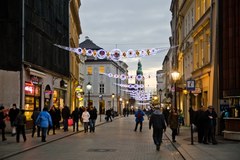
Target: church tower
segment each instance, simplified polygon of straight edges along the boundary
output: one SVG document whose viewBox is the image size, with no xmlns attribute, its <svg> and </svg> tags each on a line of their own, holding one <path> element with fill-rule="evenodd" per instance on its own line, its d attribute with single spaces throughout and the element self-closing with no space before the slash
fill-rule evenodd
<svg viewBox="0 0 240 160">
<path fill-rule="evenodd" d="M 142 95 L 145 93 L 145 80 L 143 74 L 141 61 L 139 59 L 138 64 L 138 68 L 136 72 L 136 75 L 135 84 L 138 84 L 139 87 L 142 86 L 144 87 L 142 88 L 138 88 L 137 90 L 140 96 L 139 97 L 139 98 L 143 98 L 146 97 Z M 142 100 L 138 100 L 138 104 L 139 102 L 140 104 L 146 102 Z M 142 110 L 143 109 L 143 105 L 141 105 Z"/>
</svg>

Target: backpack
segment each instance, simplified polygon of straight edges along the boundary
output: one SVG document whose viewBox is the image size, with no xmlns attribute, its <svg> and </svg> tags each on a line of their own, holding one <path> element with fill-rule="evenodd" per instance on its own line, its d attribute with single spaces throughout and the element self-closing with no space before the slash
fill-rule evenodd
<svg viewBox="0 0 240 160">
<path fill-rule="evenodd" d="M 139 111 L 137 115 L 137 118 L 140 119 L 141 119 L 142 115 L 140 111 Z"/>
</svg>

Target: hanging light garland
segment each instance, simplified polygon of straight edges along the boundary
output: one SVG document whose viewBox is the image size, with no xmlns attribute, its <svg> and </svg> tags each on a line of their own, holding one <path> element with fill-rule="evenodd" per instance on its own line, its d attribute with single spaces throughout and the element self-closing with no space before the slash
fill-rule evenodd
<svg viewBox="0 0 240 160">
<path fill-rule="evenodd" d="M 123 81 L 127 79 L 131 79 L 135 78 L 136 80 L 141 81 L 144 79 L 149 79 L 153 77 L 152 75 L 142 76 L 144 75 L 135 75 L 137 76 L 133 75 L 120 74 L 106 73 L 99 73 L 105 75 L 111 78 L 116 78 L 117 79 L 118 78 L 122 80 Z"/>
<path fill-rule="evenodd" d="M 129 88 L 132 89 L 130 88 L 135 89 L 139 89 L 140 87 L 140 89 L 144 88 L 144 85 L 142 84 L 123 84 L 115 83 L 113 84 L 117 85 L 121 87 Z"/>
<path fill-rule="evenodd" d="M 114 49 L 111 51 L 106 51 L 103 49 L 97 50 L 99 51 L 89 49 L 81 48 L 73 48 L 65 46 L 60 45 L 58 44 L 54 44 L 54 46 L 72 52 L 74 52 L 79 55 L 90 56 L 92 56 L 96 59 L 106 59 L 104 58 L 110 59 L 114 61 L 119 61 L 123 58 L 130 58 L 143 57 L 153 55 L 155 55 L 164 51 L 166 51 L 173 48 L 176 48 L 177 46 L 168 47 L 160 48 L 153 48 L 144 50 L 144 49 L 137 50 L 129 49 L 125 52 L 123 52 L 119 49 Z"/>
</svg>

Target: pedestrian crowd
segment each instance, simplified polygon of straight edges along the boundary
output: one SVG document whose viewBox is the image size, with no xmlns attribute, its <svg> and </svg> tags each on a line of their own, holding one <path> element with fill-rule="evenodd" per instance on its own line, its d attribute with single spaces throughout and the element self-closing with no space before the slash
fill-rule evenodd
<svg viewBox="0 0 240 160">
<path fill-rule="evenodd" d="M 142 132 L 142 127 L 144 119 L 144 115 L 146 114 L 149 120 L 149 129 L 153 129 L 153 133 L 152 135 L 153 141 L 156 146 L 156 150 L 158 151 L 160 150 L 160 146 L 162 142 L 162 137 L 163 133 L 166 129 L 167 126 L 171 129 L 172 133 L 171 132 L 172 143 L 176 142 L 176 136 L 179 135 L 180 131 L 180 127 L 181 125 L 185 125 L 184 120 L 183 112 L 180 110 L 175 109 L 177 108 L 166 109 L 168 108 L 162 108 L 158 105 L 142 110 L 140 108 L 136 109 L 135 114 L 135 126 L 134 130 L 136 133 L 139 124 L 140 126 L 139 131 Z M 216 134 L 217 117 L 218 117 L 216 112 L 215 111 L 213 106 L 208 106 L 208 110 L 203 110 L 203 106 L 199 110 L 195 111 L 191 108 L 189 109 L 192 124 L 196 126 L 196 129 L 198 133 L 198 142 L 200 143 L 207 144 L 211 143 L 215 145 L 217 144 L 217 141 L 215 136 Z M 228 117 L 228 113 L 226 111 L 222 113 L 222 116 Z"/>
<path fill-rule="evenodd" d="M 60 129 L 62 123 L 64 133 L 68 131 L 68 128 L 71 124 L 73 127 L 73 132 L 79 131 L 79 125 L 80 123 L 84 125 L 84 131 L 86 132 L 90 131 L 91 132 L 95 132 L 95 125 L 97 117 L 97 110 L 95 106 L 85 107 L 76 107 L 71 114 L 69 107 L 65 106 L 61 109 L 54 105 L 49 108 L 45 106 L 41 112 L 40 108 L 36 107 L 32 113 L 31 118 L 33 122 L 31 128 L 32 126 L 32 138 L 37 131 L 37 137 L 41 137 L 41 142 L 46 142 L 46 137 L 50 134 L 51 130 L 53 135 L 57 134 L 55 131 Z M 11 128 L 11 135 L 16 137 L 16 142 L 20 143 L 20 135 L 22 135 L 24 143 L 27 140 L 25 132 L 26 128 L 26 122 L 27 122 L 24 109 L 19 109 L 16 104 L 13 104 L 9 111 L 5 109 L 5 106 L 0 106 L 0 126 L 2 137 L 2 141 L 6 141 L 7 139 L 5 135 L 6 119 L 9 119 Z"/>
</svg>

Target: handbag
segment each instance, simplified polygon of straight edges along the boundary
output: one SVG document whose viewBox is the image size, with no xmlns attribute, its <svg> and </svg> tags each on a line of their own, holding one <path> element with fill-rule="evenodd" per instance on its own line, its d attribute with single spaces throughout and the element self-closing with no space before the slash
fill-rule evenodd
<svg viewBox="0 0 240 160">
<path fill-rule="evenodd" d="M 74 119 L 70 118 L 68 120 L 68 126 L 72 126 L 73 124 L 73 120 Z"/>
</svg>

